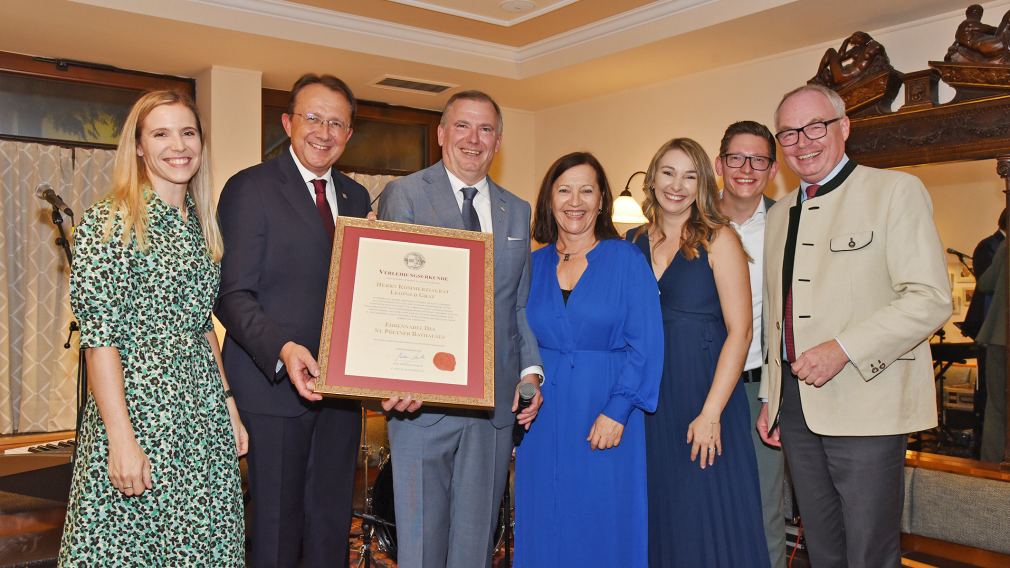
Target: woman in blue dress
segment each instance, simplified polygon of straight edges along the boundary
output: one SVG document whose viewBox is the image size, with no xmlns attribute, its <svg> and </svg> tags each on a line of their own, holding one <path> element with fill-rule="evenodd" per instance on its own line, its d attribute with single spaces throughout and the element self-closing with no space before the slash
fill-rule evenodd
<svg viewBox="0 0 1010 568">
<path fill-rule="evenodd" d="M 762 522 L 756 462 L 750 434 L 751 424 L 745 390 L 739 379 L 752 335 L 752 310 L 747 256 L 737 235 L 716 207 L 718 193 L 710 159 L 694 140 L 679 138 L 665 143 L 654 156 L 647 172 L 644 209 L 650 223 L 627 234 L 648 258 L 660 290 L 665 343 L 665 363 L 657 408 L 645 423 L 649 503 L 649 563 L 650 567 L 715 568 L 767 567 L 769 563 Z"/>
<path fill-rule="evenodd" d="M 662 332 L 657 285 L 640 250 L 620 239 L 612 223 L 612 198 L 603 169 L 593 155 L 579 151 L 556 160 L 541 183 L 534 219 L 533 238 L 548 245 L 532 255 L 531 288 L 525 314 L 540 346 L 544 367 L 543 404 L 516 455 L 516 567 L 549 566 L 645 566 L 647 546 L 647 503 L 645 473 L 644 413 L 655 409 L 662 366 Z"/>
</svg>

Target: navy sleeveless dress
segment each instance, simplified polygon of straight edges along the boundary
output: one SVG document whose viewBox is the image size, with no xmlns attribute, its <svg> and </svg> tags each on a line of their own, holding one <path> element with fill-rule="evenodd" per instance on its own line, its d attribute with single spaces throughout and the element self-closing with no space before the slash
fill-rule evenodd
<svg viewBox="0 0 1010 568">
<path fill-rule="evenodd" d="M 763 526 L 756 460 L 750 433 L 752 426 L 744 384 L 738 383 L 721 416 L 722 455 L 704 470 L 690 460 L 691 445 L 686 442 L 688 426 L 699 414 L 710 389 L 719 356 L 727 335 L 715 282 L 706 251 L 702 249 L 696 259 L 688 260 L 679 251 L 658 281 L 665 339 L 665 362 L 656 412 L 646 416 L 645 428 L 649 506 L 649 567 L 767 568 L 769 560 Z M 652 263 L 648 237 L 643 228 L 627 234 Z"/>
</svg>

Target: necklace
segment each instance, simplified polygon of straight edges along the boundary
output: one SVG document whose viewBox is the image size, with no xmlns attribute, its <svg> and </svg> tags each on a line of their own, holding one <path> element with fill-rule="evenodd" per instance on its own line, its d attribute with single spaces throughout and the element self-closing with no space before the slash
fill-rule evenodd
<svg viewBox="0 0 1010 568">
<path fill-rule="evenodd" d="M 562 256 L 562 261 L 566 262 L 571 260 L 572 257 L 584 254 L 593 249 L 596 245 L 598 241 L 594 241 L 590 246 L 583 250 L 578 252 L 566 252 L 559 250 L 556 251 Z"/>
</svg>

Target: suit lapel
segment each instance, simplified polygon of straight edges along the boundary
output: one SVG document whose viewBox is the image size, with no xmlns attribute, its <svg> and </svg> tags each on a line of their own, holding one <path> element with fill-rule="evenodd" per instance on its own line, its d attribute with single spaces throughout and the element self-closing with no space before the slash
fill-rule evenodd
<svg viewBox="0 0 1010 568">
<path fill-rule="evenodd" d="M 441 161 L 424 171 L 423 178 L 427 185 L 425 193 L 433 212 L 433 218 L 439 219 L 444 228 L 465 229 L 459 207 L 453 192 L 447 173 Z"/>
<path fill-rule="evenodd" d="M 346 190 L 343 186 L 340 172 L 334 167 L 331 172 L 331 177 L 333 181 L 336 198 L 338 215 L 347 216 L 351 216 L 351 205 Z"/>
<path fill-rule="evenodd" d="M 503 190 L 488 177 L 489 195 L 491 206 L 491 213 L 492 229 L 494 244 L 496 255 L 502 253 L 506 250 L 505 245 L 508 236 L 508 216 L 509 212 L 503 194 Z"/>
<path fill-rule="evenodd" d="M 285 150 L 280 158 L 280 175 L 279 185 L 281 193 L 295 211 L 302 225 L 309 234 L 327 246 L 331 246 L 330 240 L 323 226 L 316 208 L 308 193 L 307 187 L 299 172 L 289 151 Z"/>
</svg>

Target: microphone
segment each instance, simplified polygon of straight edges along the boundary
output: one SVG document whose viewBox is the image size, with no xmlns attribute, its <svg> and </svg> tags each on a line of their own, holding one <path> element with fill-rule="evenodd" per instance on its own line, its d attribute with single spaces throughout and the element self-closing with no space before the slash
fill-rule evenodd
<svg viewBox="0 0 1010 568">
<path fill-rule="evenodd" d="M 954 255 L 960 258 L 962 261 L 967 258 L 971 258 L 970 256 L 966 254 L 956 250 L 952 248 L 947 248 L 946 251 L 949 254 Z"/>
<path fill-rule="evenodd" d="M 36 197 L 48 203 L 58 210 L 59 210 L 71 217 L 73 217 L 74 213 L 54 190 L 50 184 L 43 182 L 36 187 L 34 192 Z"/>
<path fill-rule="evenodd" d="M 518 388 L 519 394 L 519 399 L 517 407 L 517 416 L 512 435 L 514 445 L 518 447 L 521 443 L 525 435 L 526 431 L 525 427 L 518 422 L 518 414 L 531 405 L 532 401 L 536 394 L 537 388 L 532 384 L 528 382 L 521 382 Z"/>
</svg>

